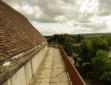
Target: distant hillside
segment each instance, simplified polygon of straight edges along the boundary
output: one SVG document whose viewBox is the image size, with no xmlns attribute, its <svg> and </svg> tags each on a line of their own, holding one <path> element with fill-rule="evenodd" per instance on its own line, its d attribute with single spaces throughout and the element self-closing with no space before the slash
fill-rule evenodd
<svg viewBox="0 0 111 85">
<path fill-rule="evenodd" d="M 111 33 L 87 33 L 85 34 L 80 34 L 81 35 L 111 35 Z M 79 34 L 75 34 L 75 35 L 79 35 Z M 73 35 L 73 34 L 72 33 L 72 35 Z"/>
<path fill-rule="evenodd" d="M 71 35 L 71 36 L 82 35 L 85 36 L 86 35 L 87 36 L 87 35 L 111 35 L 111 33 L 85 33 L 85 34 L 68 34 L 68 35 Z M 47 38 L 54 35 L 44 36 L 47 37 Z M 57 34 L 58 36 L 59 34 Z M 67 34 L 67 33 L 66 33 Z"/>
</svg>

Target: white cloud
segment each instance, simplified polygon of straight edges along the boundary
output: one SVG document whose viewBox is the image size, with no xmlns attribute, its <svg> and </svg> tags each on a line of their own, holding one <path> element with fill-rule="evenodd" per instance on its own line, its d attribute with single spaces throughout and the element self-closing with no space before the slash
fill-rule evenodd
<svg viewBox="0 0 111 85">
<path fill-rule="evenodd" d="M 42 33 L 46 35 L 58 33 L 71 33 L 69 34 L 75 33 L 73 34 L 84 33 L 107 32 L 111 32 L 111 10 L 110 12 L 111 6 L 111 0 L 23 0 L 4 0 L 4 1 L 17 10 L 26 16 L 35 27 Z"/>
<path fill-rule="evenodd" d="M 99 1 L 97 0 L 83 0 L 83 2 L 81 6 L 80 11 L 82 12 L 95 13 L 98 11 Z"/>
</svg>

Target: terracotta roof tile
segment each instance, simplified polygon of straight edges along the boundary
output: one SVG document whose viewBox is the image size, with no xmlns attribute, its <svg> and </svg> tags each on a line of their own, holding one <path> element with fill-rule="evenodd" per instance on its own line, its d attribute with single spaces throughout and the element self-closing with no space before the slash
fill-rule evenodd
<svg viewBox="0 0 111 85">
<path fill-rule="evenodd" d="M 28 49 L 34 46 L 38 45 L 44 41 L 45 41 L 45 38 L 33 27 L 25 17 L 10 7 L 4 3 L 5 2 L 0 1 L 0 62 L 15 55 Z"/>
</svg>

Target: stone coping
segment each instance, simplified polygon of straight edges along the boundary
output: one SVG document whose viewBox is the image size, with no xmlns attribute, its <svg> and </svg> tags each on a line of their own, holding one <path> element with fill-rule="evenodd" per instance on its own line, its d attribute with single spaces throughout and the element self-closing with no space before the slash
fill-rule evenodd
<svg viewBox="0 0 111 85">
<path fill-rule="evenodd" d="M 20 57 L 19 55 L 15 56 L 14 57 L 10 59 L 6 62 L 3 64 L 2 65 L 1 67 L 0 65 L 0 85 L 1 85 L 5 82 L 10 78 L 14 75 L 12 74 L 14 74 L 23 66 L 31 59 L 32 59 L 32 57 L 40 51 L 41 51 L 41 49 L 45 47 L 47 44 L 48 43 L 44 42 L 43 43 L 39 45 L 34 47 L 27 51 L 26 52 L 20 53 Z M 9 65 L 7 63 L 6 65 L 4 64 L 8 62 L 10 62 Z"/>
</svg>

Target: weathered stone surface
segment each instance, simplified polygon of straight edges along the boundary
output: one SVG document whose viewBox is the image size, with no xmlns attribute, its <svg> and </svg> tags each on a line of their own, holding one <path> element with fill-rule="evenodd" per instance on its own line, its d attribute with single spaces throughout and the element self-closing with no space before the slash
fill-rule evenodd
<svg viewBox="0 0 111 85">
<path fill-rule="evenodd" d="M 28 50 L 28 49 L 40 44 L 41 43 L 46 40 L 45 39 L 34 27 L 33 27 L 25 17 L 10 7 L 0 0 L 0 62 L 17 54 L 24 51 Z"/>
<path fill-rule="evenodd" d="M 32 62 L 34 65 L 35 67 L 33 68 L 36 68 L 36 74 L 38 69 L 39 71 L 39 67 L 40 67 L 42 63 L 45 58 L 45 56 L 47 53 L 47 46 L 44 42 L 44 46 L 43 43 L 40 47 L 38 46 L 33 48 L 25 52 L 24 51 L 24 55 L 20 57 L 16 60 L 17 59 L 13 59 L 11 62 L 10 60 L 11 64 L 8 66 L 4 66 L 7 68 L 5 69 L 4 67 L 4 71 L 1 71 L 0 72 L 0 85 L 29 85 L 29 84 L 34 76 L 35 72 L 34 74 L 33 69 Z M 35 58 L 33 57 L 37 57 L 36 63 L 33 63 L 32 57 L 33 58 Z M 13 61 L 16 63 L 12 63 Z M 0 69 L 1 70 L 1 66 Z M 33 73 L 33 77 L 32 75 Z M 38 65 L 40 66 L 37 66 Z"/>
<path fill-rule="evenodd" d="M 66 68 L 61 55 L 60 54 L 59 50 L 54 48 L 49 48 L 49 50 L 45 60 L 42 66 L 41 67 L 40 71 L 38 72 L 40 73 L 37 73 L 35 78 L 31 85 L 71 85 L 71 82 L 67 73 Z"/>
</svg>

